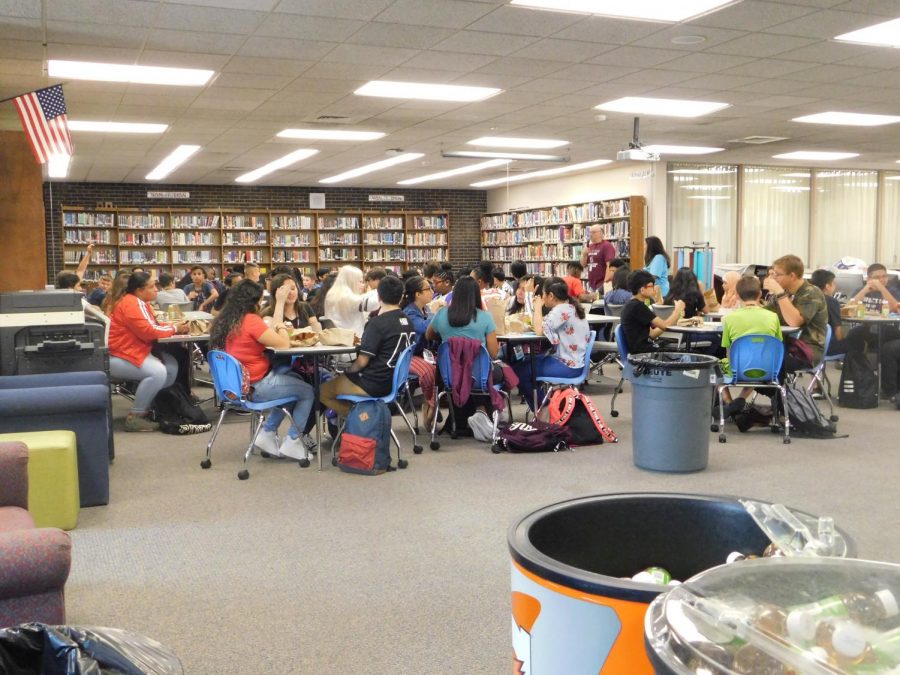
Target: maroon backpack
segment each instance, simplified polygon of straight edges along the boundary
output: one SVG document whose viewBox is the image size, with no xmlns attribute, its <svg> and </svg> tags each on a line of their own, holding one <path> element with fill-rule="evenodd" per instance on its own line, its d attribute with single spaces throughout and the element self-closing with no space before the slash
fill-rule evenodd
<svg viewBox="0 0 900 675">
<path fill-rule="evenodd" d="M 499 441 L 491 447 L 494 454 L 503 451 L 514 453 L 559 451 L 569 449 L 568 443 L 570 435 L 567 429 L 557 424 L 552 424 L 537 419 L 530 422 L 517 422 L 501 425 L 499 429 Z"/>
</svg>

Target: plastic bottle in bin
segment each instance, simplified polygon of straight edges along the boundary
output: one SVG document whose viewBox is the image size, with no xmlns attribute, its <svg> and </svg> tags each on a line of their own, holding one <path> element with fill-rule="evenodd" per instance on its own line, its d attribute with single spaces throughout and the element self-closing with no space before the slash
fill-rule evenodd
<svg viewBox="0 0 900 675">
<path fill-rule="evenodd" d="M 850 593 L 828 597 L 819 601 L 792 608 L 787 617 L 787 630 L 791 638 L 798 641 L 810 642 L 814 640 L 817 628 L 820 622 L 833 619 L 849 619 L 859 624 L 872 625 L 887 618 L 897 616 L 900 612 L 897 599 L 890 590 L 884 589 L 871 593 Z"/>
<path fill-rule="evenodd" d="M 826 647 L 835 662 L 842 665 L 882 667 L 883 672 L 893 668 L 900 668 L 900 627 L 880 634 L 850 621 L 836 624 L 830 636 L 830 643 Z M 855 673 L 858 668 L 853 668 Z"/>
</svg>

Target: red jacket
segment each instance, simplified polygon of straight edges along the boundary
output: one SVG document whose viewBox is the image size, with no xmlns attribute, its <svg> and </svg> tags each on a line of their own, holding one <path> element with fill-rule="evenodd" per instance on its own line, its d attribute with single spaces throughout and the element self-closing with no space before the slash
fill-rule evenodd
<svg viewBox="0 0 900 675">
<path fill-rule="evenodd" d="M 156 320 L 152 307 L 129 292 L 117 303 L 110 317 L 110 326 L 108 344 L 110 356 L 117 357 L 127 361 L 138 367 L 142 365 L 157 339 L 175 335 L 176 331 L 173 326 L 161 326 Z"/>
</svg>

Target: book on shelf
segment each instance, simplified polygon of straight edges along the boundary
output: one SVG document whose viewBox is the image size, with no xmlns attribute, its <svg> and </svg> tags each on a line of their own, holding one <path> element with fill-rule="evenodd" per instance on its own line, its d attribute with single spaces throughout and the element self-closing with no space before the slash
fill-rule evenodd
<svg viewBox="0 0 900 675">
<path fill-rule="evenodd" d="M 242 249 L 235 251 L 236 250 L 225 251 L 223 254 L 223 262 L 228 263 L 238 263 L 254 261 L 260 263 L 266 262 L 268 258 L 268 251 L 263 249 Z"/>
<path fill-rule="evenodd" d="M 168 239 L 166 232 L 155 232 L 151 233 L 145 232 L 130 232 L 118 232 L 118 239 L 119 246 L 168 246 Z"/>
<path fill-rule="evenodd" d="M 438 229 L 447 230 L 447 220 L 446 216 L 441 215 L 413 216 L 413 228 L 418 230 L 421 229 Z"/>
<path fill-rule="evenodd" d="M 360 236 L 359 232 L 348 231 L 343 233 L 335 232 L 324 232 L 319 234 L 319 246 L 340 245 L 358 245 L 360 242 Z"/>
<path fill-rule="evenodd" d="M 222 229 L 265 229 L 266 225 L 266 217 L 263 215 L 241 215 L 225 214 L 222 220 Z"/>
<path fill-rule="evenodd" d="M 365 257 L 365 262 L 374 262 L 379 263 L 388 261 L 395 262 L 405 262 L 407 258 L 407 252 L 405 248 L 378 248 L 378 249 L 367 251 Z"/>
<path fill-rule="evenodd" d="M 341 248 L 327 247 L 319 249 L 320 253 L 319 260 L 329 262 L 345 262 L 360 261 L 359 248 Z"/>
<path fill-rule="evenodd" d="M 272 239 L 272 245 L 278 247 L 315 247 L 315 241 L 312 234 L 273 234 Z"/>
<path fill-rule="evenodd" d="M 92 252 L 91 260 L 94 265 L 116 265 L 118 259 L 116 250 L 109 248 L 101 248 L 95 247 Z M 83 249 L 78 250 L 64 251 L 63 256 L 63 261 L 65 265 L 77 265 L 82 261 Z"/>
<path fill-rule="evenodd" d="M 140 250 L 127 250 L 119 250 L 119 262 L 123 265 L 157 264 L 164 265 L 169 263 L 169 252 L 161 250 L 154 251 Z"/>
<path fill-rule="evenodd" d="M 359 217 L 353 216 L 320 216 L 319 221 L 319 230 L 337 229 L 342 230 L 351 229 L 359 229 L 360 225 Z"/>
<path fill-rule="evenodd" d="M 394 230 L 403 230 L 403 216 L 365 216 L 363 219 L 363 229 Z"/>
<path fill-rule="evenodd" d="M 119 213 L 117 217 L 117 221 L 119 229 L 166 229 L 166 217 L 162 214 L 125 214 Z"/>
<path fill-rule="evenodd" d="M 421 232 L 410 232 L 408 235 L 408 246 L 447 246 L 447 236 L 443 233 Z"/>
<path fill-rule="evenodd" d="M 271 218 L 271 229 L 276 230 L 311 230 L 315 229 L 314 218 L 310 215 L 273 215 Z"/>
<path fill-rule="evenodd" d="M 277 251 L 273 254 L 273 263 L 308 263 L 315 262 L 316 257 L 311 249 L 297 249 L 299 250 Z"/>
<path fill-rule="evenodd" d="M 404 244 L 405 236 L 401 230 L 400 232 L 381 232 L 375 233 L 369 232 L 365 233 L 365 237 L 363 243 L 368 246 L 386 246 L 397 245 L 401 246 Z"/>
<path fill-rule="evenodd" d="M 223 245 L 256 246 L 264 246 L 268 244 L 266 232 L 258 232 L 241 231 L 237 232 L 223 232 Z"/>
<path fill-rule="evenodd" d="M 99 244 L 113 244 L 112 231 L 107 229 L 101 230 L 78 228 L 80 229 L 69 229 L 65 230 L 63 240 L 64 244 L 75 244 L 85 246 L 90 243 Z"/>
<path fill-rule="evenodd" d="M 173 214 L 171 221 L 173 229 L 218 229 L 220 216 L 216 214 Z"/>
<path fill-rule="evenodd" d="M 67 227 L 114 227 L 114 213 L 87 212 L 67 211 L 63 213 L 63 224 Z"/>
</svg>

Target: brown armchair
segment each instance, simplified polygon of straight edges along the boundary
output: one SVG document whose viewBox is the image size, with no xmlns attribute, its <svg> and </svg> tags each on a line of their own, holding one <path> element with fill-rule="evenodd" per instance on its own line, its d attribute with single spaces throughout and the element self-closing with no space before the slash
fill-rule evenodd
<svg viewBox="0 0 900 675">
<path fill-rule="evenodd" d="M 71 542 L 69 536 L 61 530 L 53 528 L 36 528 L 33 520 L 27 509 L 28 480 L 27 475 L 28 447 L 19 442 L 0 443 L 0 628 L 33 621 L 54 624 L 65 624 L 64 586 L 69 574 L 71 562 Z"/>
</svg>

